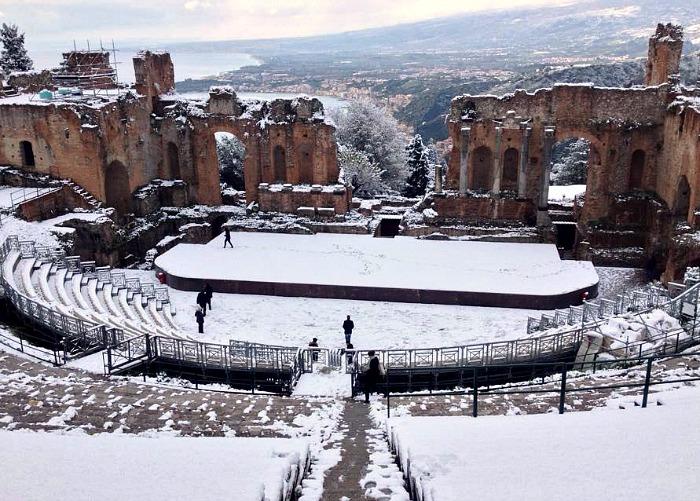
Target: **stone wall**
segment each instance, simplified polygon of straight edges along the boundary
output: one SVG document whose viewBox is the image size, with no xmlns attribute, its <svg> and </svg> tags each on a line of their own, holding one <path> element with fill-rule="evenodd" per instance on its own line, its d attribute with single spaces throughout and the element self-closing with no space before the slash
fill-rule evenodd
<svg viewBox="0 0 700 501">
<path fill-rule="evenodd" d="M 214 89 L 208 103 L 200 105 L 175 100 L 164 94 L 174 87 L 174 73 L 170 55 L 144 52 L 134 58 L 137 93 L 127 92 L 118 97 L 84 96 L 79 102 L 58 100 L 48 103 L 26 98 L 5 102 L 0 98 L 0 164 L 20 167 L 25 171 L 72 179 L 96 197 L 122 214 L 141 209 L 141 201 L 132 200 L 132 193 L 157 178 L 185 181 L 188 202 L 216 205 L 221 203 L 221 196 L 215 132 L 233 133 L 246 145 L 244 171 L 247 202 L 256 201 L 259 183 L 321 184 L 326 185 L 337 183 L 339 174 L 334 127 L 325 120 L 323 106 L 317 99 L 275 100 L 271 102 L 241 102 L 231 89 Z M 289 202 L 280 202 L 275 206 L 286 207 Z"/>
<path fill-rule="evenodd" d="M 350 210 L 351 192 L 349 188 L 342 185 L 323 186 L 319 185 L 310 186 L 276 185 L 269 185 L 262 183 L 259 188 L 258 195 L 260 209 L 264 211 L 295 213 L 301 207 L 312 207 L 316 209 L 330 208 L 334 210 L 336 214 L 344 214 Z"/>
<path fill-rule="evenodd" d="M 506 198 L 499 198 L 480 196 L 460 196 L 454 192 L 443 196 L 435 196 L 431 208 L 437 212 L 436 221 L 447 221 L 455 219 L 463 221 L 470 221 L 479 222 L 492 220 L 515 221 L 525 221 L 535 224 L 535 206 L 531 201 Z"/>
</svg>

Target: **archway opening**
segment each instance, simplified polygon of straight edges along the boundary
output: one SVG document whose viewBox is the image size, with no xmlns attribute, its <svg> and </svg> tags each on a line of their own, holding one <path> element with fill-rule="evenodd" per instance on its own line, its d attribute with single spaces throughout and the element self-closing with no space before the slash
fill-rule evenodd
<svg viewBox="0 0 700 501">
<path fill-rule="evenodd" d="M 277 183 L 286 183 L 286 152 L 284 147 L 278 145 L 273 148 L 273 169 L 274 181 Z"/>
<path fill-rule="evenodd" d="M 643 182 L 646 160 L 646 153 L 642 150 L 635 150 L 632 155 L 630 164 L 629 185 L 629 190 L 639 190 L 643 189 Z"/>
<path fill-rule="evenodd" d="M 520 155 L 517 149 L 512 147 L 505 150 L 503 157 L 503 168 L 501 184 L 501 191 L 510 191 L 517 192 L 518 176 L 518 167 Z"/>
<path fill-rule="evenodd" d="M 226 132 L 215 132 L 216 147 L 216 151 L 222 190 L 230 189 L 238 191 L 245 190 L 244 166 L 246 151 L 244 143 L 233 134 Z"/>
<path fill-rule="evenodd" d="M 172 142 L 168 142 L 167 149 L 167 174 L 169 179 L 182 179 L 181 174 L 180 162 L 179 157 L 179 150 L 176 144 Z"/>
<path fill-rule="evenodd" d="M 482 146 L 475 149 L 473 153 L 472 170 L 472 189 L 478 191 L 488 191 L 492 189 L 492 183 L 493 157 L 491 149 L 486 146 Z"/>
<path fill-rule="evenodd" d="M 108 166 L 105 172 L 105 195 L 106 205 L 115 208 L 119 214 L 125 214 L 131 211 L 131 193 L 128 170 L 120 161 L 113 161 Z"/>
<path fill-rule="evenodd" d="M 592 154 L 590 141 L 583 138 L 567 138 L 555 143 L 552 149 L 551 164 L 549 180 L 549 203 L 572 204 L 575 198 L 584 195 L 586 191 L 587 177 L 589 164 L 596 161 L 597 155 Z"/>
<path fill-rule="evenodd" d="M 314 165 L 311 146 L 307 145 L 302 145 L 298 150 L 297 161 L 299 168 L 299 182 L 302 184 L 314 184 Z"/>
<path fill-rule="evenodd" d="M 680 218 L 687 218 L 690 206 L 691 189 L 686 177 L 682 175 L 678 182 L 674 207 L 674 215 Z"/>
<path fill-rule="evenodd" d="M 35 158 L 32 143 L 28 141 L 20 141 L 20 154 L 23 166 L 28 167 L 35 167 Z"/>
</svg>

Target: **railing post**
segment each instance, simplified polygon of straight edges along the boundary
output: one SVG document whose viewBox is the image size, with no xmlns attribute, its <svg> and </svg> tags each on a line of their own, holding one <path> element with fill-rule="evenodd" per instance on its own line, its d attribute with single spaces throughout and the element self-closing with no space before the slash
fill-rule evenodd
<svg viewBox="0 0 700 501">
<path fill-rule="evenodd" d="M 643 395 L 642 408 L 646 408 L 647 406 L 649 389 L 650 387 L 650 382 L 653 358 L 651 357 L 647 359 L 647 362 L 645 380 Z"/>
<path fill-rule="evenodd" d="M 387 418 L 390 418 L 390 394 L 389 377 L 389 373 L 390 373 L 389 369 L 387 369 L 385 382 L 386 388 L 387 412 Z"/>
<path fill-rule="evenodd" d="M 152 352 L 151 348 L 150 339 L 151 339 L 150 334 L 145 334 L 145 339 L 146 347 L 145 345 L 147 358 L 150 361 L 152 357 Z"/>
<path fill-rule="evenodd" d="M 566 390 L 567 368 L 567 364 L 563 364 L 562 375 L 560 394 L 559 407 L 559 414 L 563 414 L 564 410 Z"/>
<path fill-rule="evenodd" d="M 473 396 L 472 415 L 475 419 L 478 415 L 478 399 L 477 368 L 475 367 L 473 371 Z"/>
</svg>

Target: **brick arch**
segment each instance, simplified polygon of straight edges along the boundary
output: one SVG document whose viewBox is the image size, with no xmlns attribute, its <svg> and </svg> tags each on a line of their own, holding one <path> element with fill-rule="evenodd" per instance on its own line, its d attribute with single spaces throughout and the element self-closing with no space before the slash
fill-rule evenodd
<svg viewBox="0 0 700 501">
<path fill-rule="evenodd" d="M 131 211 L 131 191 L 128 170 L 122 162 L 115 160 L 110 163 L 105 170 L 104 183 L 105 202 L 107 206 L 114 207 L 122 215 Z"/>
<path fill-rule="evenodd" d="M 472 154 L 471 177 L 471 188 L 475 190 L 489 190 L 492 188 L 493 178 L 493 154 L 491 149 L 487 146 L 481 146 L 476 148 Z"/>
</svg>

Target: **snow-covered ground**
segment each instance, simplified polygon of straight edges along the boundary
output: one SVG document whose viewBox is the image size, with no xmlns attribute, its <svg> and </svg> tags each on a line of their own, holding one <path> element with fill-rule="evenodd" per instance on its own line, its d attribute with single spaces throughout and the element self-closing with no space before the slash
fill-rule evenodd
<svg viewBox="0 0 700 501">
<path fill-rule="evenodd" d="M 198 335 L 194 316 L 196 293 L 180 291 L 169 288 L 170 299 L 177 312 L 175 319 L 184 331 L 206 342 L 225 343 L 232 339 L 293 346 L 304 346 L 314 337 L 318 338 L 321 347 L 344 347 L 342 321 L 350 314 L 356 326 L 351 340 L 357 349 L 415 348 L 456 345 L 513 339 L 526 336 L 527 316 L 539 317 L 542 312 L 536 310 L 383 302 L 227 294 L 215 293 L 213 299 L 213 310 L 206 315 L 203 335 Z M 615 292 L 626 284 L 639 284 L 639 272 L 633 269 L 609 268 L 597 268 L 602 278 L 601 290 Z M 146 282 L 157 282 L 154 273 L 150 271 L 123 270 L 129 277 L 137 277 Z"/>
<path fill-rule="evenodd" d="M 637 501 L 656 501 L 660 499 L 695 501 L 700 490 L 700 430 L 697 425 L 697 417 L 700 412 L 700 388 L 685 388 L 667 393 L 661 406 L 615 410 L 517 416 L 486 416 L 473 419 L 461 417 L 419 417 L 390 419 L 388 425 L 405 473 L 410 463 L 410 475 L 419 486 L 419 501 L 461 501 L 476 492 L 482 501 L 513 499 L 526 501 L 546 499 L 576 501 L 633 499 Z"/>
<path fill-rule="evenodd" d="M 45 501 L 61 499 L 87 500 L 222 499 L 233 499 L 242 501 L 281 500 L 282 493 L 290 488 L 284 484 L 291 473 L 293 477 L 306 463 L 309 451 L 307 441 L 294 439 L 242 438 L 186 438 L 157 435 L 158 439 L 118 434 L 85 435 L 2 431 L 0 437 L 0 499 Z"/>
<path fill-rule="evenodd" d="M 508 243 L 422 240 L 404 236 L 388 239 L 362 235 L 330 234 L 302 235 L 245 232 L 233 234 L 234 248 L 223 249 L 223 234 L 206 245 L 180 244 L 158 257 L 155 263 L 168 274 L 193 278 L 305 284 L 325 284 L 350 286 L 544 295 L 560 294 L 591 286 L 599 281 L 592 263 L 583 261 L 561 261 L 555 246 L 550 244 Z"/>
<path fill-rule="evenodd" d="M 56 190 L 56 188 L 28 188 L 0 185 L 0 208 L 11 208 L 13 205 L 49 192 Z"/>
<path fill-rule="evenodd" d="M 549 187 L 548 197 L 550 201 L 573 201 L 576 196 L 585 194 L 586 190 L 586 185 L 577 185 L 557 186 L 553 185 Z"/>
</svg>

